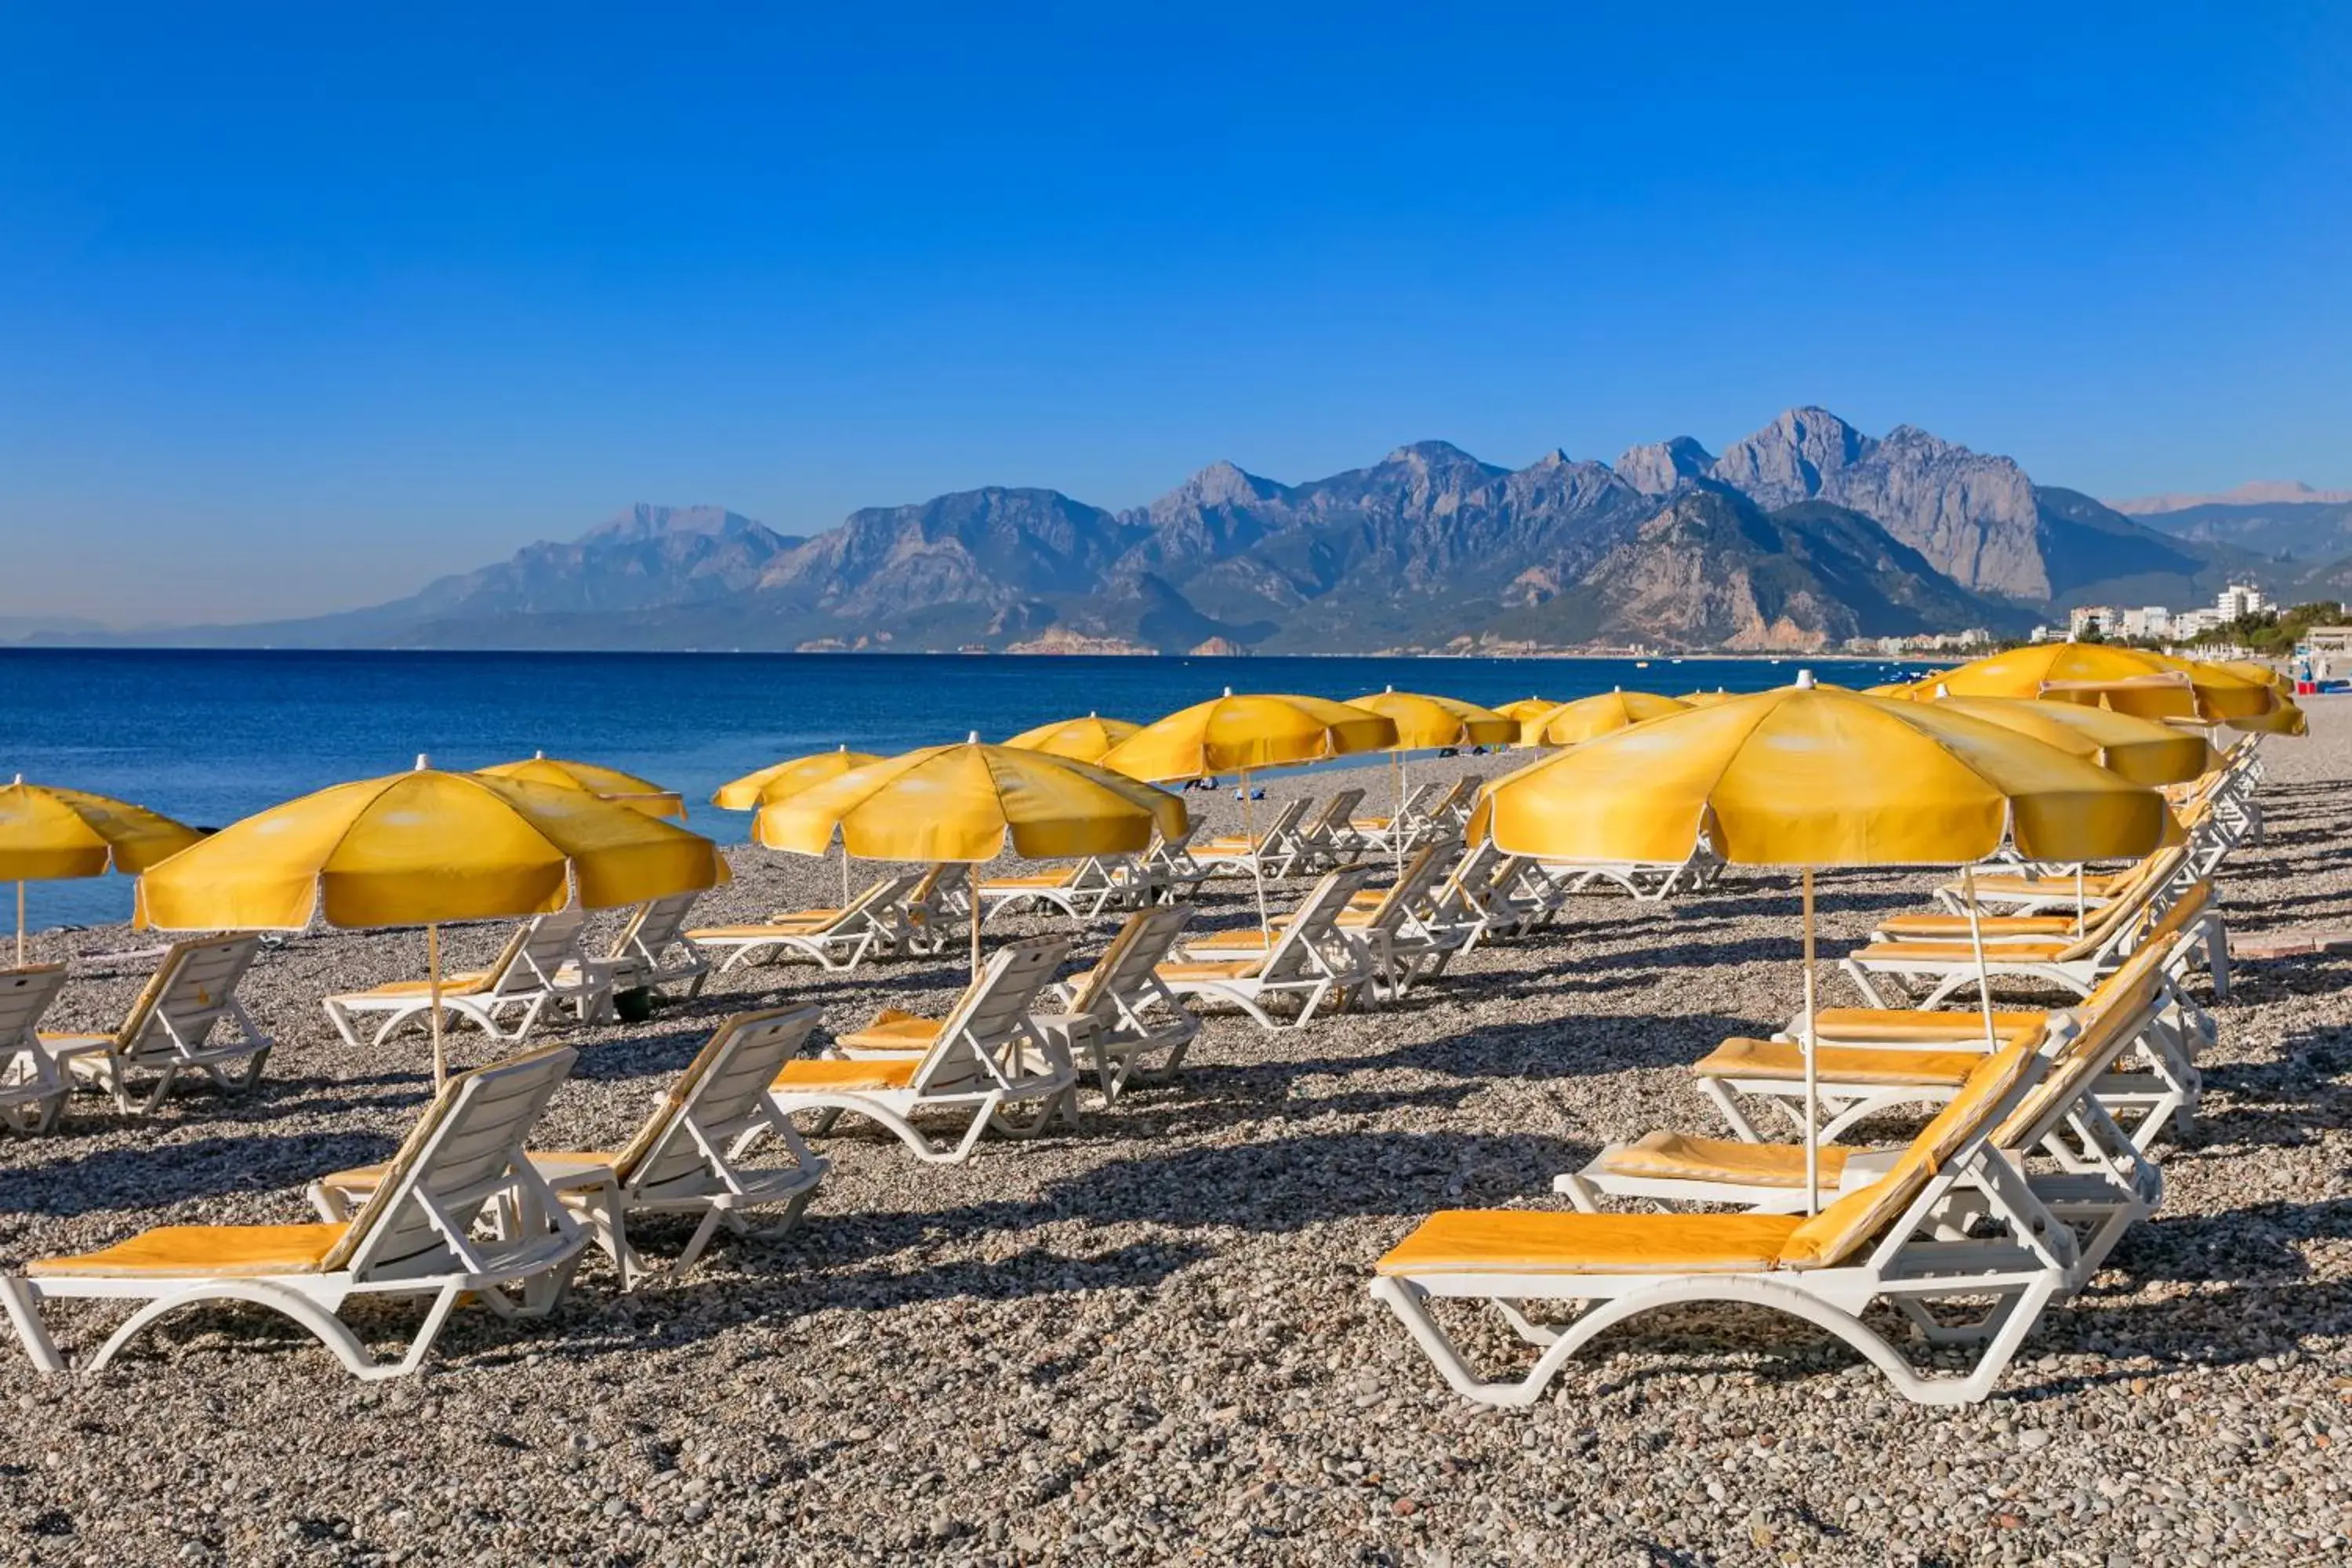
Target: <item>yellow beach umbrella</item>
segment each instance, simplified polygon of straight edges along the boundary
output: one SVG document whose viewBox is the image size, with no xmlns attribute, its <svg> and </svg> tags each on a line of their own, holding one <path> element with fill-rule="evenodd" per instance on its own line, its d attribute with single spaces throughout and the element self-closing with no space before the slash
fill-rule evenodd
<svg viewBox="0 0 2352 1568">
<path fill-rule="evenodd" d="M 1555 700 L 1531 695 L 1528 698 L 1497 705 L 1494 710 L 1502 716 L 1512 720 L 1522 727 L 1522 734 L 1517 743 L 1529 744 L 1523 735 L 1526 724 L 1556 710 L 1560 704 Z"/>
<path fill-rule="evenodd" d="M 2095 705 L 2146 719 L 2188 719 L 2214 722 L 2264 714 L 2273 708 L 2276 695 L 2265 685 L 2221 670 L 2115 645 L 2059 642 L 2023 647 L 1969 661 L 1935 678 L 1953 695 L 1966 697 L 2051 698 Z"/>
<path fill-rule="evenodd" d="M 1064 858 L 1135 852 L 1147 848 L 1155 827 L 1171 837 L 1184 833 L 1187 809 L 1176 795 L 1102 768 L 1020 748 L 982 744 L 975 735 L 966 743 L 927 748 L 869 764 L 761 806 L 751 835 L 763 847 L 810 856 L 824 854 L 837 835 L 847 855 L 898 861 L 984 863 L 1010 848 L 1024 858 Z M 976 894 L 971 936 L 973 973 L 979 964 L 979 921 Z"/>
<path fill-rule="evenodd" d="M 1102 766 L 1128 776 L 1156 783 L 1211 776 L 1230 769 L 1240 772 L 1245 834 L 1254 834 L 1249 773 L 1253 769 L 1305 763 L 1385 749 L 1397 742 L 1396 725 L 1387 717 L 1345 703 L 1308 696 L 1256 694 L 1237 696 L 1228 688 L 1222 697 L 1187 708 L 1149 724 L 1104 756 Z M 1263 931 L 1269 929 L 1263 884 L 1253 859 L 1253 878 Z"/>
<path fill-rule="evenodd" d="M 2009 842 L 2030 858 L 2075 861 L 2142 856 L 2179 833 L 2160 795 L 2082 759 L 2011 731 L 1927 703 L 1892 701 L 1814 685 L 1808 673 L 1793 687 L 1737 698 L 1601 737 L 1525 768 L 1491 785 L 1470 827 L 1507 851 L 1554 861 L 1681 862 L 1703 844 L 1729 863 L 1800 869 L 1804 917 L 1809 1202 L 1817 1205 L 1817 1092 L 1812 1057 L 1815 992 L 1813 879 L 1820 867 L 1974 864 Z M 1973 898 L 1968 900 L 1989 1044 L 1994 1028 Z"/>
<path fill-rule="evenodd" d="M 773 791 L 775 798 L 782 798 L 858 767 L 884 760 L 879 754 L 852 752 L 844 744 L 835 751 L 815 753 L 774 763 L 721 785 L 712 795 L 711 805 L 730 811 L 756 810 Z"/>
<path fill-rule="evenodd" d="M 1041 725 L 1014 736 L 1004 742 L 1006 746 L 1035 751 L 1087 763 L 1098 763 L 1108 751 L 1138 731 L 1142 726 L 1129 721 L 1104 718 L 1091 712 L 1084 717 Z"/>
<path fill-rule="evenodd" d="M 1891 682 L 1874 685 L 1862 689 L 1864 695 L 1897 700 L 1908 700 L 1916 695 L 1913 682 Z"/>
<path fill-rule="evenodd" d="M 1519 738 L 1520 723 L 1496 711 L 1451 698 L 1397 692 L 1392 686 L 1381 692 L 1351 700 L 1349 705 L 1385 716 L 1394 724 L 1398 736 L 1390 748 L 1393 764 L 1396 811 L 1401 815 L 1405 798 L 1406 752 L 1506 744 Z M 1399 866 L 1403 862 L 1403 837 L 1394 835 Z"/>
<path fill-rule="evenodd" d="M 770 801 L 784 799 L 854 769 L 885 760 L 878 754 L 850 751 L 844 743 L 832 752 L 816 753 L 779 763 L 725 784 L 712 795 L 712 805 L 730 811 L 752 811 Z M 841 858 L 842 900 L 845 907 L 850 900 L 849 856 L 845 852 Z"/>
<path fill-rule="evenodd" d="M 1610 692 L 1567 702 L 1526 723 L 1524 732 L 1530 744 L 1557 747 L 1572 745 L 1671 713 L 1687 711 L 1690 705 L 1672 697 L 1616 689 Z"/>
<path fill-rule="evenodd" d="M 2283 693 L 2274 693 L 2275 707 L 2263 714 L 2231 719 L 2225 721 L 2230 728 L 2248 732 L 2303 737 L 2308 733 L 2308 715 L 2294 699 Z"/>
<path fill-rule="evenodd" d="M 651 816 L 684 820 L 688 812 L 680 795 L 634 774 L 593 763 L 549 758 L 541 752 L 528 759 L 478 770 L 484 775 L 579 790 Z"/>
<path fill-rule="evenodd" d="M 709 839 L 581 790 L 510 778 L 433 770 L 422 756 L 412 772 L 330 787 L 232 824 L 142 874 L 137 889 L 137 924 L 161 930 L 303 930 L 315 921 L 343 930 L 425 924 L 436 1079 L 445 1078 L 438 926 L 447 921 L 523 917 L 559 910 L 573 900 L 589 910 L 614 908 L 720 885 L 729 879 L 725 860 Z"/>
<path fill-rule="evenodd" d="M 26 960 L 26 882 L 90 878 L 114 870 L 136 874 L 197 842 L 202 836 L 193 828 L 134 805 L 82 791 L 29 784 L 20 775 L 0 790 L 0 879 L 16 886 L 16 961 Z"/>
<path fill-rule="evenodd" d="M 2078 703 L 1937 695 L 1931 704 L 1937 710 L 1960 713 L 2020 732 L 2094 762 L 2132 783 L 2148 785 L 2184 783 L 2200 777 L 2218 762 L 2211 745 L 2195 731 Z"/>
<path fill-rule="evenodd" d="M 1712 691 L 1696 690 L 1682 694 L 1675 700 L 1688 707 L 1706 707 L 1718 704 L 1729 700 L 1732 695 L 1725 689 L 1719 688 Z"/>
<path fill-rule="evenodd" d="M 2293 684 L 2291 678 L 2269 665 L 2253 660 L 2227 659 L 2204 661 L 2215 668 L 2237 677 L 2266 685 L 2284 694 L 2292 693 Z"/>
</svg>

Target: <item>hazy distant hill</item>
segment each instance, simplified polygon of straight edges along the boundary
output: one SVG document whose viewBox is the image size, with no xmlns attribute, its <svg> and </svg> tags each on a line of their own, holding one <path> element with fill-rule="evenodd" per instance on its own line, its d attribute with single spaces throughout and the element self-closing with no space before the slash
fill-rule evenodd
<svg viewBox="0 0 2352 1568">
<path fill-rule="evenodd" d="M 795 540 L 720 508 L 635 507 L 569 543 L 542 543 L 380 607 L 297 622 L 184 630 L 159 640 L 329 646 L 944 648 L 1033 645 L 1182 651 L 1206 643 L 1264 651 L 1339 652 L 1505 643 L 1565 647 L 1597 642 L 1802 647 L 1852 635 L 2021 626 L 2071 602 L 2200 602 L 2229 574 L 2268 570 L 2237 542 L 2152 529 L 2079 492 L 2035 485 L 2011 458 L 1976 453 L 1907 426 L 1874 438 L 1823 409 L 1794 408 L 1717 457 L 1686 436 L 1630 448 L 1613 466 L 1557 451 L 1514 471 L 1437 440 L 1408 444 L 1366 468 L 1290 485 L 1215 462 L 1148 506 L 1108 511 L 1048 489 L 993 487 L 855 513 L 836 529 Z"/>
</svg>

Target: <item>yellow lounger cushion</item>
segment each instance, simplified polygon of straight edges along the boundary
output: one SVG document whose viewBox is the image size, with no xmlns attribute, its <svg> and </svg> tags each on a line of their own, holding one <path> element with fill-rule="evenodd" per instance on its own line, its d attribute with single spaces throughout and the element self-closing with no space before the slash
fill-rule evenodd
<svg viewBox="0 0 2352 1568">
<path fill-rule="evenodd" d="M 1069 866 L 1034 874 L 1002 878 L 992 878 L 981 883 L 982 891 L 994 889 L 1057 889 L 1070 882 L 1076 875 L 1076 867 Z"/>
<path fill-rule="evenodd" d="M 1632 1145 L 1606 1151 L 1599 1163 L 1600 1171 L 1610 1175 L 1718 1182 L 1746 1185 L 1793 1189 L 1802 1188 L 1805 1179 L 1804 1150 L 1802 1144 L 1767 1144 L 1683 1135 L 1673 1131 L 1654 1131 Z M 1818 1180 L 1823 1191 L 1833 1193 L 1842 1180 L 1850 1152 L 1845 1146 L 1832 1144 L 1821 1147 L 1818 1157 Z"/>
<path fill-rule="evenodd" d="M 127 1276 L 203 1279 L 317 1273 L 349 1228 L 341 1222 L 275 1226 L 177 1226 L 154 1228 L 100 1251 L 35 1260 L 26 1268 L 29 1277 Z"/>
<path fill-rule="evenodd" d="M 1849 956 L 1858 960 L 1908 960 L 1973 963 L 1977 955 L 1970 942 L 1908 941 L 1872 943 L 1853 951 Z M 2063 958 L 2072 949 L 2072 944 L 2055 942 L 2003 942 L 1987 948 L 1987 955 L 1999 963 L 2051 962 Z"/>
<path fill-rule="evenodd" d="M 2010 875 L 1976 876 L 1972 883 L 1979 893 L 1992 892 L 2024 895 L 2040 894 L 2072 896 L 2076 890 L 2075 879 L 2070 877 L 2057 878 L 2023 877 Z M 2137 868 L 2116 873 L 2085 876 L 2082 882 L 2082 890 L 2087 896 L 2104 897 L 2124 880 L 2138 874 Z"/>
<path fill-rule="evenodd" d="M 1823 1008 L 1815 1016 L 1816 1036 L 1824 1042 L 1871 1041 L 1930 1043 L 1982 1041 L 1984 1026 L 1981 1013 L 1864 1008 Z M 1996 1036 L 2002 1045 L 2039 1031 L 2048 1025 L 2048 1014 L 2037 1011 L 1996 1011 L 1993 1016 Z"/>
<path fill-rule="evenodd" d="M 1999 939 L 2020 936 L 2072 936 L 2077 934 L 2076 923 L 2072 916 L 1990 916 L 1979 919 L 1977 929 L 1983 937 Z M 1943 938 L 1969 940 L 1971 929 L 1967 916 L 1935 913 L 1917 913 L 1892 916 L 1881 922 L 1878 929 L 1889 934 L 1915 938 Z"/>
<path fill-rule="evenodd" d="M 849 1047 L 922 1050 L 929 1047 L 937 1039 L 943 1023 L 887 1008 L 862 1029 L 837 1037 L 837 1044 Z"/>
<path fill-rule="evenodd" d="M 1186 941 L 1183 945 L 1188 952 L 1213 952 L 1217 950 L 1263 952 L 1279 940 L 1285 928 L 1283 922 L 1276 922 L 1276 928 L 1271 934 L 1249 928 L 1204 933 Z"/>
<path fill-rule="evenodd" d="M 698 942 L 719 942 L 751 940 L 766 937 L 807 936 L 822 934 L 835 916 L 827 915 L 822 918 L 803 918 L 772 922 L 699 929 L 687 933 L 689 940 Z"/>
<path fill-rule="evenodd" d="M 1158 966 L 1156 973 L 1164 981 L 1248 979 L 1256 975 L 1263 964 L 1263 960 L 1255 958 L 1216 962 L 1192 962 L 1168 963 Z"/>
<path fill-rule="evenodd" d="M 857 1059 L 845 1060 L 805 1058 L 790 1062 L 772 1082 L 775 1089 L 790 1090 L 842 1090 L 901 1089 L 910 1087 L 920 1062 L 917 1060 Z"/>
<path fill-rule="evenodd" d="M 1802 1216 L 1744 1215 L 1590 1215 L 1508 1210 L 1448 1210 L 1431 1216 L 1377 1263 L 1383 1275 L 1497 1273 L 1533 1274 L 1742 1272 L 1771 1268 L 1790 1237 L 1804 1223 Z"/>
<path fill-rule="evenodd" d="M 445 975 L 441 983 L 441 993 L 445 997 L 469 995 L 487 988 L 492 977 L 488 972 L 467 972 Z M 362 996 L 414 996 L 429 995 L 432 986 L 429 979 L 385 984 L 362 992 L 346 994 Z"/>
<path fill-rule="evenodd" d="M 1981 1051 L 1821 1047 L 1815 1051 L 1817 1077 L 1831 1082 L 1958 1088 L 1986 1058 Z M 1700 1076 L 1803 1080 L 1805 1054 L 1799 1044 L 1736 1037 L 1726 1041 L 1693 1068 Z"/>
</svg>

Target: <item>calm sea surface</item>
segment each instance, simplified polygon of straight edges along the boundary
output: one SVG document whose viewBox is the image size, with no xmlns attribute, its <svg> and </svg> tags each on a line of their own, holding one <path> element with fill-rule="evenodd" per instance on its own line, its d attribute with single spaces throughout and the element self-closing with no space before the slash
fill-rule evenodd
<svg viewBox="0 0 2352 1568">
<path fill-rule="evenodd" d="M 840 744 L 883 754 L 978 733 L 993 742 L 1037 723 L 1094 711 L 1142 722 L 1231 689 L 1349 698 L 1391 686 L 1495 704 L 1537 694 L 1559 701 L 1612 689 L 1759 690 L 1790 681 L 1801 660 L 1657 659 L 1642 668 L 1631 661 L 1564 659 L 1201 658 L 0 649 L 0 773 L 123 797 L 194 825 L 215 826 L 328 784 L 405 769 L 423 752 L 438 766 L 467 770 L 543 752 L 617 766 L 682 792 L 693 807 L 689 825 L 723 841 L 741 841 L 750 817 L 702 805 L 719 784 L 770 762 Z M 36 927 L 124 920 L 131 903 L 127 879 L 33 885 L 28 906 Z M 1855 686 L 1895 677 L 1899 667 L 1842 663 L 1824 675 Z"/>
</svg>

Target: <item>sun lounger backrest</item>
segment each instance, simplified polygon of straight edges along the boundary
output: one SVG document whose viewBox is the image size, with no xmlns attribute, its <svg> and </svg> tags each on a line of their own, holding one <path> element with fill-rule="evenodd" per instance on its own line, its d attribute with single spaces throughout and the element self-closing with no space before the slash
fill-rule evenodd
<svg viewBox="0 0 2352 1568">
<path fill-rule="evenodd" d="M 496 991 L 519 989 L 532 990 L 552 982 L 567 963 L 580 959 L 579 941 L 586 912 L 575 905 L 554 912 L 535 916 L 522 926 L 520 948 L 508 966 L 492 973 L 489 989 Z"/>
<path fill-rule="evenodd" d="M 2186 858 L 2185 846 L 2161 850 L 2135 886 L 2090 915 L 2081 932 L 2061 956 L 2069 959 L 2086 957 L 2112 945 L 2121 935 L 2141 924 L 2152 903 L 2162 896 Z"/>
<path fill-rule="evenodd" d="M 1383 891 L 1378 903 L 1373 906 L 1365 923 L 1365 930 L 1393 931 L 1402 924 L 1412 908 L 1435 878 L 1436 865 L 1443 851 L 1436 846 L 1425 846 L 1415 852 L 1398 877 Z"/>
<path fill-rule="evenodd" d="M 854 926 L 863 920 L 880 917 L 883 910 L 908 896 L 921 879 L 919 873 L 901 873 L 877 879 L 865 888 L 845 906 L 835 911 L 816 929 L 815 934 L 830 934 Z"/>
<path fill-rule="evenodd" d="M 654 900 L 637 907 L 613 948 L 611 957 L 615 961 L 634 957 L 650 963 L 657 960 L 662 952 L 678 941 L 699 893 L 688 892 Z"/>
<path fill-rule="evenodd" d="M 1970 1075 L 1965 1086 L 1922 1131 L 1883 1178 L 1839 1199 L 1801 1225 L 1782 1247 L 1779 1262 L 1791 1268 L 1828 1268 L 1845 1261 L 1910 1205 L 1956 1154 L 1982 1135 L 2036 1069 L 2042 1038 L 2039 1033 L 1988 1057 Z"/>
<path fill-rule="evenodd" d="M 451 1077 L 436 1097 L 320 1268 L 327 1273 L 348 1268 L 355 1273 L 389 1278 L 434 1271 L 450 1259 L 448 1240 L 425 1206 L 432 1204 L 459 1237 L 469 1233 L 491 1199 L 504 1190 L 518 1164 L 528 1165 L 525 1139 L 577 1057 L 572 1047 L 552 1047 Z"/>
<path fill-rule="evenodd" d="M 236 988 L 259 952 L 258 937 L 245 935 L 184 941 L 173 943 L 132 1006 L 116 1037 L 117 1048 L 133 1052 L 167 1026 L 184 1046 L 201 1046 L 218 1018 L 234 1005 Z"/>
<path fill-rule="evenodd" d="M 1363 799 L 1365 792 L 1359 787 L 1340 791 L 1329 797 L 1321 812 L 1317 815 L 1311 829 L 1318 835 L 1328 835 L 1349 827 L 1353 814 Z"/>
<path fill-rule="evenodd" d="M 1295 836 L 1312 803 L 1309 797 L 1300 796 L 1285 803 L 1257 836 L 1257 843 L 1269 850 L 1278 850 L 1285 847 Z"/>
<path fill-rule="evenodd" d="M 1069 950 L 1066 940 L 1039 939 L 1012 944 L 992 955 L 941 1025 L 938 1036 L 915 1073 L 913 1082 L 918 1090 L 948 1090 L 990 1077 L 989 1065 L 976 1059 L 975 1052 L 987 1051 L 999 1068 L 1011 1068 L 1004 1056 L 1034 1048 L 1035 1039 L 1028 1016 L 1039 992 L 1051 981 Z"/>
<path fill-rule="evenodd" d="M 1329 939 L 1338 918 L 1370 873 L 1360 867 L 1327 873 L 1279 928 L 1279 935 L 1255 974 L 1259 980 L 1279 980 L 1293 977 L 1307 966 L 1311 954 Z"/>
<path fill-rule="evenodd" d="M 1113 1027 L 1119 1022 L 1116 1000 L 1150 983 L 1158 964 L 1166 960 L 1179 934 L 1194 911 L 1188 906 L 1152 906 L 1131 914 L 1095 967 L 1081 980 L 1069 1005 L 1070 1013 L 1093 1016 Z"/>
<path fill-rule="evenodd" d="M 67 978 L 67 966 L 59 963 L 26 965 L 0 971 L 0 1052 L 7 1051 L 35 1034 L 38 1020 L 59 994 Z"/>
<path fill-rule="evenodd" d="M 722 1152 L 762 1113 L 766 1096 L 788 1060 L 796 1054 L 822 1016 L 816 1007 L 801 1007 L 737 1015 L 725 1021 L 671 1087 L 661 1103 L 615 1159 L 614 1168 L 619 1183 L 642 1194 L 680 1183 L 698 1183 L 710 1171 L 710 1158 L 694 1134 L 698 1131 Z"/>
<path fill-rule="evenodd" d="M 2152 946 L 2135 955 L 2112 977 L 2121 984 L 2103 989 L 2099 1006 L 2076 1010 L 2078 1027 L 2057 1050 L 2043 1078 L 2021 1099 L 1991 1135 L 1990 1141 L 1997 1148 L 2016 1148 L 2036 1128 L 2050 1121 L 2053 1112 L 2076 1101 L 2091 1086 L 2094 1079 L 2153 1022 L 2162 1002 L 2162 973 Z"/>
</svg>

